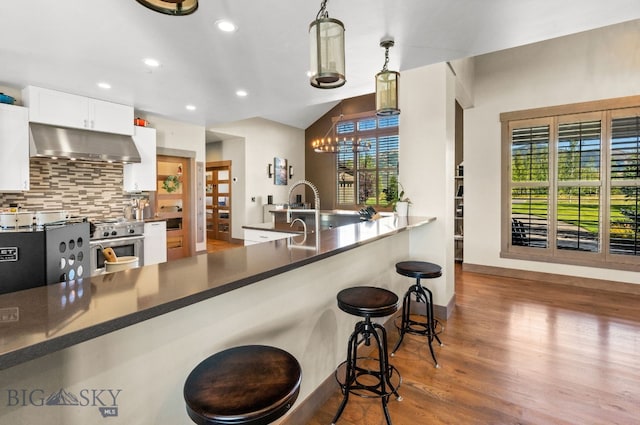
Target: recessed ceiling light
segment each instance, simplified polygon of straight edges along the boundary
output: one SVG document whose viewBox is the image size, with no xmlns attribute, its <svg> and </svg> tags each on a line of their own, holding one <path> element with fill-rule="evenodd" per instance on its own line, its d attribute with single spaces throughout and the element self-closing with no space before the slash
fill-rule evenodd
<svg viewBox="0 0 640 425">
<path fill-rule="evenodd" d="M 196 110 L 196 106 L 192 105 L 186 105 L 186 109 L 192 111 Z"/>
<path fill-rule="evenodd" d="M 215 22 L 215 24 L 220 31 L 227 32 L 233 32 L 237 31 L 237 27 L 233 22 L 226 20 L 222 19 L 224 20 L 219 20 Z"/>
<path fill-rule="evenodd" d="M 240 97 L 246 97 L 248 94 L 248 92 L 244 90 L 237 90 L 236 93 L 237 96 Z"/>
<path fill-rule="evenodd" d="M 145 65 L 149 66 L 150 67 L 156 68 L 160 66 L 160 62 L 158 60 L 151 58 L 145 58 L 143 61 Z"/>
<path fill-rule="evenodd" d="M 104 89 L 110 89 L 111 87 L 111 85 L 105 82 L 100 82 L 96 85 L 101 88 Z"/>
</svg>

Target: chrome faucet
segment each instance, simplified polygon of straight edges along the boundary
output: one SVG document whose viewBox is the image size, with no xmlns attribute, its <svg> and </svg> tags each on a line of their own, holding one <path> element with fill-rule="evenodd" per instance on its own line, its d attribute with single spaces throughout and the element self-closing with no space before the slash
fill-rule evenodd
<svg viewBox="0 0 640 425">
<path fill-rule="evenodd" d="M 294 189 L 301 185 L 307 185 L 313 190 L 314 194 L 315 235 L 316 241 L 316 247 L 319 247 L 320 215 L 320 203 L 319 192 L 316 186 L 307 180 L 302 180 L 295 183 L 290 187 L 288 195 L 287 204 L 287 217 L 286 222 L 292 224 L 292 213 L 295 212 L 309 211 L 304 209 L 291 209 L 291 197 Z M 305 229 L 305 236 L 306 234 L 306 225 L 303 220 L 299 220 L 302 221 Z"/>
<path fill-rule="evenodd" d="M 302 225 L 305 238 L 306 238 L 307 230 L 306 222 L 302 219 L 301 218 L 297 218 L 292 221 L 291 222 L 290 227 L 294 227 L 293 226 L 296 222 L 300 222 Z"/>
</svg>

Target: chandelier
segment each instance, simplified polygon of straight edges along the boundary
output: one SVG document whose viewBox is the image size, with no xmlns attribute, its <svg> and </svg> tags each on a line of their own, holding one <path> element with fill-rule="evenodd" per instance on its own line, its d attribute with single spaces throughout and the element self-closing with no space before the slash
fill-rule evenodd
<svg viewBox="0 0 640 425">
<path fill-rule="evenodd" d="M 315 139 L 310 143 L 315 152 L 322 153 L 333 153 L 358 152 L 363 152 L 368 151 L 371 147 L 371 142 L 368 140 L 357 139 L 353 137 L 345 136 L 338 136 L 336 128 L 343 117 L 342 113 L 337 120 L 333 119 L 334 121 L 324 137 Z"/>
<path fill-rule="evenodd" d="M 336 19 L 329 18 L 326 8 L 327 0 L 323 0 L 319 11 L 315 20 L 309 25 L 310 45 L 310 83 L 313 87 L 320 88 L 335 88 L 340 87 L 345 84 L 345 57 L 344 26 L 342 22 Z"/>
<path fill-rule="evenodd" d="M 188 15 L 196 11 L 198 7 L 198 0 L 136 0 L 141 4 L 148 8 L 161 13 L 175 16 Z"/>
</svg>

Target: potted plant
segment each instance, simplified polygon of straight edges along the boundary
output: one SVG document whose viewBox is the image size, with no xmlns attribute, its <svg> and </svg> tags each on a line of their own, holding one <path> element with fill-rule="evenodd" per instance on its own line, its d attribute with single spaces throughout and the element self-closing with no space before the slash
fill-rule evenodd
<svg viewBox="0 0 640 425">
<path fill-rule="evenodd" d="M 410 199 L 405 196 L 405 192 L 403 186 L 398 182 L 398 187 L 399 191 L 396 196 L 392 198 L 390 205 L 393 207 L 394 212 L 399 216 L 406 217 L 408 214 L 408 207 L 411 203 Z"/>
</svg>

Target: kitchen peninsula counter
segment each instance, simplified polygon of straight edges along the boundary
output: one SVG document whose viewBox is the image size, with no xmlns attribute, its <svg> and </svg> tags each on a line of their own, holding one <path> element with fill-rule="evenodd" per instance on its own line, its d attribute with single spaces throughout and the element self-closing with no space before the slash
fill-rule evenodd
<svg viewBox="0 0 640 425">
<path fill-rule="evenodd" d="M 423 225 L 436 219 L 432 217 L 384 217 L 377 220 L 348 225 L 320 232 L 317 247 L 315 235 L 300 235 L 286 239 L 196 256 L 159 264 L 84 279 L 73 284 L 56 284 L 0 296 L 0 371 L 19 364 L 168 313 L 273 277 Z"/>
</svg>

